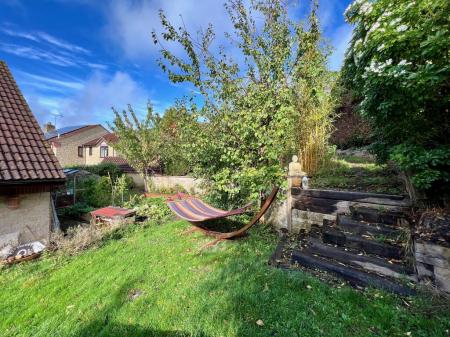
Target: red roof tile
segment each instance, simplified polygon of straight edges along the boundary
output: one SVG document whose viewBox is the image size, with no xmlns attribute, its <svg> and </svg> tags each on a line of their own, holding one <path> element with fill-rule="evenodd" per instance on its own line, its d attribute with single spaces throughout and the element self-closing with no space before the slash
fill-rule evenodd
<svg viewBox="0 0 450 337">
<path fill-rule="evenodd" d="M 118 137 L 113 133 L 109 133 L 107 134 L 102 136 L 98 138 L 92 140 L 82 145 L 85 146 L 94 146 L 98 144 L 103 141 L 104 141 L 109 144 L 113 144 L 117 142 L 118 141 Z"/>
<path fill-rule="evenodd" d="M 45 141 L 43 134 L 38 124 L 7 66 L 5 62 L 0 61 L 0 167 L 0 184 L 13 183 L 41 180 L 47 181 L 64 180 L 65 176 L 61 167 L 58 161 Z"/>
</svg>

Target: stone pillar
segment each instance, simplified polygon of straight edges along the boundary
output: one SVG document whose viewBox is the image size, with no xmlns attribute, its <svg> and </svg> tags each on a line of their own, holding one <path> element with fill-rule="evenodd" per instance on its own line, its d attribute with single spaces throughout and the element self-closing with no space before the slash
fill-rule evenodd
<svg viewBox="0 0 450 337">
<path fill-rule="evenodd" d="M 289 232 L 292 232 L 292 209 L 293 203 L 291 189 L 292 191 L 292 187 L 301 187 L 302 177 L 306 174 L 302 170 L 298 157 L 295 154 L 292 158 L 292 162 L 289 165 L 288 178 L 287 176 L 288 181 L 287 194 L 287 228 Z"/>
</svg>

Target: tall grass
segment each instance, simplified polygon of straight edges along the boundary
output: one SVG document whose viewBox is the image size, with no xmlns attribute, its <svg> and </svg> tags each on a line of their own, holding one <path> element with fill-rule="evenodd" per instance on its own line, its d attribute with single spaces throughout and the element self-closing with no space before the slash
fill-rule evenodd
<svg viewBox="0 0 450 337">
<path fill-rule="evenodd" d="M 330 160 L 330 152 L 329 140 L 332 133 L 333 127 L 335 100 L 333 93 L 332 95 L 330 85 L 333 85 L 334 80 L 330 74 L 323 74 L 323 78 L 317 79 L 316 86 L 310 86 L 309 81 L 305 81 L 299 85 L 298 98 L 299 124 L 297 132 L 297 137 L 299 156 L 303 171 L 312 176 Z"/>
</svg>

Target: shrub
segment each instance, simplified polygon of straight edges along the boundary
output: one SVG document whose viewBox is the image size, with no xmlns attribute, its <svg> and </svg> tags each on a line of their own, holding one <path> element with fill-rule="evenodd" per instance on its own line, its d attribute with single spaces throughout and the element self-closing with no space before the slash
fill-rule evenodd
<svg viewBox="0 0 450 337">
<path fill-rule="evenodd" d="M 112 163 L 99 163 L 101 164 L 85 166 L 84 165 L 74 166 L 68 167 L 68 168 L 84 170 L 102 177 L 106 177 L 111 176 L 112 179 L 115 179 L 123 174 L 122 170 L 116 164 Z"/>
<path fill-rule="evenodd" d="M 129 201 L 125 203 L 125 207 L 135 209 L 138 216 L 146 217 L 151 221 L 157 224 L 161 224 L 169 220 L 173 217 L 173 214 L 169 208 L 165 203 L 163 198 L 147 198 L 141 195 L 134 195 Z"/>
<path fill-rule="evenodd" d="M 83 202 L 78 202 L 74 204 L 74 205 L 62 208 L 57 209 L 58 216 L 69 218 L 81 218 L 81 216 L 92 211 L 93 207 L 90 206 Z"/>
<path fill-rule="evenodd" d="M 77 198 L 88 205 L 98 208 L 99 207 L 103 207 L 111 203 L 111 188 L 108 177 L 103 176 L 98 179 L 91 177 L 81 180 L 77 185 Z"/>
<path fill-rule="evenodd" d="M 448 173 L 450 169 L 448 158 L 450 115 L 448 111 L 450 66 L 448 59 L 448 43 L 450 39 L 449 19 L 450 5 L 449 0 L 380 0 L 376 1 L 358 0 L 353 3 L 346 12 L 348 21 L 355 26 L 350 47 L 346 54 L 344 78 L 348 87 L 354 90 L 362 101 L 359 107 L 362 114 L 370 119 L 376 142 L 373 147 L 380 161 L 386 161 L 391 158 L 404 169 L 409 169 L 416 187 L 423 189 L 448 186 Z"/>
</svg>

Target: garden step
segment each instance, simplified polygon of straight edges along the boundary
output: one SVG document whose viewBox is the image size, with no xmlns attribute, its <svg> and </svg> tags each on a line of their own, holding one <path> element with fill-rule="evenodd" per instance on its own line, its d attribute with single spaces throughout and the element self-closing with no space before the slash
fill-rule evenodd
<svg viewBox="0 0 450 337">
<path fill-rule="evenodd" d="M 383 207 L 383 209 L 358 205 L 359 204 L 348 207 L 350 208 L 351 216 L 353 219 L 370 223 L 377 223 L 396 226 L 398 224 L 398 220 L 405 217 L 405 213 L 403 209 L 395 207 Z"/>
<path fill-rule="evenodd" d="M 323 242 L 336 245 L 353 249 L 361 250 L 367 254 L 370 254 L 391 259 L 401 260 L 404 256 L 402 248 L 398 246 L 379 242 L 377 241 L 369 240 L 358 236 L 346 234 L 343 232 L 330 227 L 323 228 L 322 237 Z"/>
<path fill-rule="evenodd" d="M 387 276 L 398 278 L 407 278 L 412 280 L 416 280 L 413 276 L 414 272 L 413 268 L 399 263 L 391 263 L 384 259 L 376 257 L 364 255 L 359 255 L 354 252 L 345 250 L 340 248 L 325 244 L 314 238 L 309 238 L 309 245 L 307 251 L 313 254 L 320 255 L 321 257 L 334 259 L 334 260 L 359 267 L 369 271 L 378 273 Z"/>
<path fill-rule="evenodd" d="M 292 262 L 311 269 L 317 269 L 331 273 L 349 282 L 350 284 L 363 287 L 370 286 L 383 289 L 400 295 L 407 296 L 413 295 L 414 291 L 407 287 L 380 276 L 366 272 L 350 266 L 340 264 L 340 263 L 315 256 L 312 254 L 305 251 L 297 251 L 299 250 L 293 252 L 292 257 Z"/>
<path fill-rule="evenodd" d="M 337 226 L 344 230 L 346 232 L 359 235 L 381 236 L 385 236 L 389 238 L 397 238 L 401 236 L 402 232 L 398 229 L 387 225 L 375 223 L 374 224 L 370 224 L 355 220 L 349 216 L 341 214 L 337 216 Z"/>
</svg>

